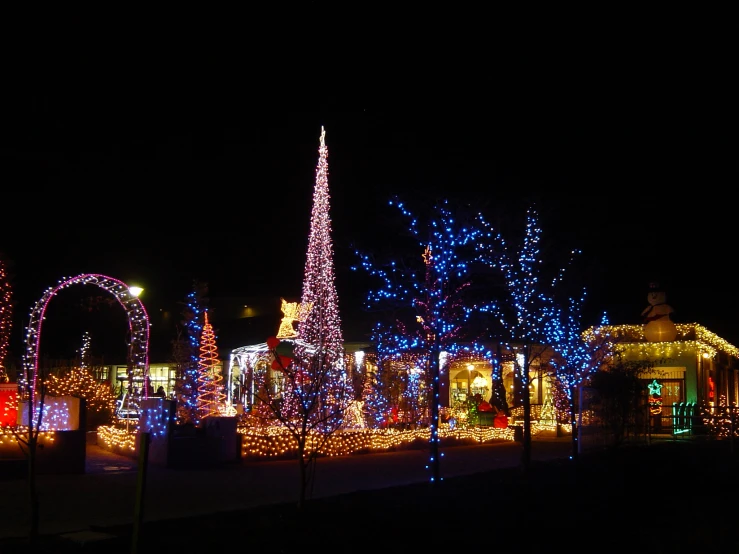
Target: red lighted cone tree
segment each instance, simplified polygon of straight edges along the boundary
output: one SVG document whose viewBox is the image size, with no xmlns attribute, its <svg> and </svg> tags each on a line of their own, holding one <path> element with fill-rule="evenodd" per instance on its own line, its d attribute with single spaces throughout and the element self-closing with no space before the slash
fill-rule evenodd
<svg viewBox="0 0 739 554">
<path fill-rule="evenodd" d="M 214 332 L 208 318 L 208 312 L 205 310 L 203 330 L 201 336 L 200 353 L 198 364 L 198 385 L 197 408 L 201 420 L 207 417 L 220 414 L 225 405 L 226 396 L 223 390 L 223 378 L 218 367 L 219 363 Z"/>
</svg>

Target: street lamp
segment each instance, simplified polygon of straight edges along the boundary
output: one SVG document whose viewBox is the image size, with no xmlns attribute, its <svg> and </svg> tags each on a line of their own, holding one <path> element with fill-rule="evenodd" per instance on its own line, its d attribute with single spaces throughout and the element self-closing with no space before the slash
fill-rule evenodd
<svg viewBox="0 0 739 554">
<path fill-rule="evenodd" d="M 128 384 L 127 389 L 121 402 L 121 408 L 125 408 L 129 411 L 132 404 L 134 391 L 134 368 L 138 360 L 134 360 L 134 339 L 133 330 L 129 331 L 128 349 L 127 372 Z M 138 299 L 144 289 L 138 286 L 129 286 L 128 291 L 132 299 Z M 137 300 L 131 300 L 132 303 L 141 302 Z M 138 401 L 134 405 L 138 410 Z M 128 418 L 126 418 L 126 425 L 128 428 Z"/>
</svg>

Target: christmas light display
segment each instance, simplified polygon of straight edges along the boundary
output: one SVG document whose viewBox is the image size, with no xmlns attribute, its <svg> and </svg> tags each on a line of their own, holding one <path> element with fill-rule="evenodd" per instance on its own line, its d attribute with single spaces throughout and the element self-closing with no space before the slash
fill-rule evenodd
<svg viewBox="0 0 739 554">
<path fill-rule="evenodd" d="M 90 348 L 91 342 L 91 338 L 88 332 L 85 332 L 83 336 L 83 343 L 82 347 L 80 351 L 80 367 L 83 369 L 87 369 L 89 366 Z"/>
<path fill-rule="evenodd" d="M 0 383 L 8 382 L 9 378 L 5 366 L 5 360 L 7 355 L 12 326 L 12 291 L 6 270 L 5 263 L 0 256 Z"/>
<path fill-rule="evenodd" d="M 127 409 L 137 409 L 139 399 L 148 395 L 143 385 L 148 376 L 149 320 L 147 312 L 140 300 L 125 283 L 113 278 L 98 274 L 83 274 L 72 278 L 64 278 L 56 286 L 49 288 L 31 310 L 27 329 L 26 350 L 24 361 L 24 376 L 19 381 L 19 389 L 34 402 L 38 376 L 38 355 L 41 337 L 42 324 L 48 304 L 60 291 L 74 285 L 95 285 L 112 294 L 127 313 L 129 328 L 129 344 L 128 351 L 129 373 L 128 377 L 129 389 L 127 396 Z"/>
<path fill-rule="evenodd" d="M 184 424 L 189 423 L 197 426 L 200 422 L 199 410 L 197 405 L 199 368 L 199 351 L 203 325 L 203 313 L 208 303 L 208 284 L 195 280 L 192 289 L 186 298 L 182 313 L 182 324 L 186 332 L 185 340 L 175 342 L 175 351 L 173 355 L 177 365 L 177 376 L 174 390 L 177 403 L 177 424 Z"/>
<path fill-rule="evenodd" d="M 126 428 L 120 428 L 113 426 L 100 426 L 97 431 L 97 439 L 99 444 L 103 445 L 110 450 L 119 453 L 130 455 L 136 452 L 136 442 L 138 434 Z"/>
<path fill-rule="evenodd" d="M 111 423 L 115 413 L 116 398 L 108 383 L 99 383 L 87 368 L 74 368 L 67 374 L 63 376 L 50 376 L 45 382 L 47 394 L 54 396 L 72 396 L 86 399 L 87 422 L 88 428 L 93 429 L 100 425 Z"/>
<path fill-rule="evenodd" d="M 14 426 L 17 422 L 18 398 L 18 394 L 17 385 L 13 383 L 0 383 L 0 429 L 7 427 Z"/>
<path fill-rule="evenodd" d="M 325 141 L 325 131 L 322 127 L 321 133 L 303 283 L 301 304 L 292 309 L 283 301 L 284 312 L 290 323 L 297 320 L 297 337 L 285 324 L 278 333 L 289 338 L 270 337 L 267 341 L 268 356 L 261 356 L 255 365 L 251 383 L 247 385 L 253 393 L 254 403 L 248 417 L 262 422 L 257 427 L 271 426 L 281 428 L 296 445 L 294 454 L 299 466 L 301 479 L 298 506 L 302 507 L 305 501 L 313 465 L 332 436 L 343 427 L 356 424 L 352 416 L 345 421 L 346 410 L 354 400 L 353 379 L 347 372 L 337 292 L 335 288 L 328 179 L 328 151 Z"/>
<path fill-rule="evenodd" d="M 214 331 L 208 319 L 208 312 L 205 310 L 203 328 L 199 350 L 200 354 L 198 364 L 198 391 L 196 403 L 201 422 L 205 417 L 221 415 L 225 411 L 224 407 L 226 396 L 223 390 L 223 378 L 219 369 L 219 362 Z"/>
<path fill-rule="evenodd" d="M 344 350 L 338 296 L 335 285 L 333 253 L 333 245 L 331 235 L 330 198 L 328 182 L 328 149 L 325 142 L 325 129 L 321 127 L 318 164 L 317 164 L 307 252 L 304 273 L 301 305 L 311 308 L 297 323 L 298 339 L 295 343 L 294 357 L 296 364 L 302 367 L 303 372 L 313 376 L 312 392 L 322 398 L 314 400 L 324 406 L 333 406 L 332 411 L 338 415 L 354 397 L 352 378 L 347 375 L 344 363 Z M 315 386 L 319 377 L 318 373 L 323 386 Z M 305 389 L 300 393 L 305 402 Z"/>
<path fill-rule="evenodd" d="M 409 230 L 423 253 L 410 260 L 393 260 L 379 264 L 372 256 L 356 251 L 362 263 L 360 268 L 379 280 L 381 287 L 368 293 L 366 309 L 395 314 L 410 309 L 415 317 L 402 319 L 397 317 L 377 323 L 371 338 L 377 346 L 377 371 L 372 377 L 376 391 L 366 399 L 367 411 L 373 415 L 376 425 L 397 407 L 389 394 L 401 378 L 405 385 L 401 395 L 407 400 L 414 399 L 417 404 L 416 414 L 426 414 L 426 418 L 412 423 L 430 426 L 432 482 L 439 480 L 438 424 L 439 418 L 439 381 L 445 365 L 440 360 L 443 352 L 452 357 L 464 352 L 490 358 L 479 340 L 482 336 L 471 332 L 470 319 L 476 308 L 469 293 L 471 264 L 475 259 L 475 246 L 483 237 L 485 229 L 480 215 L 454 214 L 446 200 L 438 202 L 427 221 L 416 218 L 399 200 L 395 199 L 389 204 L 398 208 L 409 223 Z M 418 352 L 410 361 L 406 356 L 411 352 Z M 408 370 L 398 372 L 398 365 Z M 400 363 L 405 356 L 407 363 Z"/>
<path fill-rule="evenodd" d="M 555 354 L 550 361 L 550 365 L 554 370 L 555 376 L 556 406 L 559 412 L 569 414 L 569 421 L 572 432 L 572 450 L 571 459 L 575 459 L 579 452 L 577 426 L 577 412 L 576 401 L 578 388 L 586 379 L 610 360 L 613 354 L 613 341 L 608 331 L 599 331 L 592 334 L 590 340 L 585 339 L 582 318 L 582 307 L 587 295 L 584 289 L 579 298 L 569 297 L 565 308 L 552 304 L 550 316 L 545 323 L 545 331 L 547 342 L 553 346 Z M 608 320 L 604 313 L 600 324 L 606 327 Z"/>
<path fill-rule="evenodd" d="M 363 401 L 352 401 L 345 411 L 344 418 L 345 428 L 364 428 L 365 426 L 363 408 Z"/>
<path fill-rule="evenodd" d="M 663 408 L 663 399 L 661 393 L 663 386 L 655 379 L 647 385 L 649 392 L 649 409 L 650 415 L 661 415 Z"/>
<path fill-rule="evenodd" d="M 34 436 L 38 430 L 45 431 L 74 430 L 78 429 L 80 420 L 79 413 L 80 401 L 78 397 L 70 396 L 59 396 L 45 395 L 43 407 L 36 403 L 33 408 L 33 413 L 30 415 L 32 422 Z M 19 412 L 20 418 L 19 425 L 15 428 L 17 440 L 22 443 L 28 443 L 27 434 L 29 426 L 29 403 L 22 400 L 19 404 Z M 41 422 L 40 426 L 36 425 Z"/>
<path fill-rule="evenodd" d="M 721 394 L 716 405 L 705 405 L 701 407 L 700 412 L 701 418 L 707 427 L 711 435 L 721 439 L 734 438 L 739 437 L 739 408 L 736 404 L 728 405 L 725 395 Z"/>
<path fill-rule="evenodd" d="M 347 431 L 329 436 L 327 441 L 325 435 L 320 433 L 310 433 L 306 448 L 315 449 L 319 456 L 340 456 L 364 453 L 387 452 L 402 448 L 417 447 L 429 442 L 431 433 L 429 428 L 409 430 L 387 429 L 363 429 Z M 249 428 L 240 429 L 242 449 L 241 454 L 244 459 L 294 458 L 299 448 L 295 437 L 284 428 L 273 427 L 268 430 Z M 444 423 L 440 428 L 438 433 L 441 439 L 449 439 L 457 443 L 479 444 L 502 441 L 511 442 L 515 440 L 513 428 L 475 427 L 460 429 L 454 429 Z"/>
<path fill-rule="evenodd" d="M 553 276 L 545 276 L 539 249 L 542 231 L 540 227 L 536 209 L 532 206 L 527 211 L 524 237 L 518 249 L 511 249 L 500 233 L 496 233 L 489 224 L 485 223 L 489 230 L 484 241 L 485 248 L 480 248 L 479 261 L 499 270 L 503 277 L 508 295 L 507 301 L 503 304 L 494 302 L 481 306 L 479 310 L 491 312 L 501 325 L 509 343 L 520 343 L 519 356 L 515 357 L 520 396 L 515 403 L 522 405 L 524 414 L 523 437 L 524 452 L 522 458 L 524 470 L 528 470 L 531 453 L 531 410 L 529 393 L 530 387 L 530 367 L 533 360 L 541 359 L 550 348 L 547 344 L 547 325 L 556 313 L 557 285 L 563 281 L 565 268 L 558 269 Z M 570 263 L 580 252 L 576 250 L 571 253 Z"/>
<path fill-rule="evenodd" d="M 644 320 L 644 333 L 647 340 L 654 342 L 665 342 L 674 340 L 677 334 L 677 330 L 674 323 L 671 321 L 670 316 L 673 312 L 673 308 L 666 303 L 666 293 L 662 291 L 657 283 L 651 283 L 648 295 L 649 306 L 641 313 Z"/>
<path fill-rule="evenodd" d="M 698 354 L 705 357 L 714 358 L 721 352 L 733 357 L 739 357 L 739 349 L 702 326 L 695 323 L 676 324 L 677 334 L 674 341 L 662 342 L 647 342 L 644 333 L 644 325 L 602 325 L 591 327 L 585 330 L 583 336 L 586 341 L 596 340 L 599 333 L 608 333 L 614 340 L 614 351 L 619 352 L 628 352 L 641 358 L 648 359 L 673 358 L 688 355 Z"/>
<path fill-rule="evenodd" d="M 300 469 L 300 489 L 298 505 L 302 506 L 306 499 L 308 482 L 317 458 L 334 435 L 345 429 L 351 418 L 345 419 L 347 410 L 353 399 L 342 388 L 346 383 L 347 379 L 338 379 L 337 366 L 331 354 L 298 341 L 283 341 L 273 336 L 267 339 L 269 356 L 258 359 L 253 376 L 254 404 L 248 416 L 248 421 L 256 423 L 253 428 L 263 430 L 275 427 L 287 433 L 296 446 L 294 453 Z M 300 361 L 292 354 L 299 351 Z"/>
<path fill-rule="evenodd" d="M 422 428 L 412 430 L 390 429 L 358 429 L 346 430 L 328 435 L 317 430 L 308 431 L 305 441 L 305 448 L 309 450 L 314 449 L 317 456 L 338 456 L 371 452 L 384 452 L 393 451 L 399 448 L 419 447 L 430 440 L 430 428 Z M 298 440 L 293 432 L 284 425 L 258 426 L 246 416 L 239 424 L 238 429 L 242 446 L 241 454 L 244 459 L 294 459 L 298 451 Z M 457 444 L 468 442 L 473 444 L 515 440 L 514 430 L 506 425 L 482 427 L 456 428 L 448 423 L 441 423 L 438 434 L 441 440 L 448 439 Z M 136 451 L 136 433 L 131 431 L 110 426 L 100 426 L 97 433 L 98 444 L 110 450 L 130 456 Z M 532 423 L 532 434 L 536 435 L 540 432 L 551 429 L 546 425 Z M 3 439 L 2 430 L 0 432 L 0 443 Z"/>
<path fill-rule="evenodd" d="M 644 363 L 653 363 L 660 360 L 677 360 L 682 365 L 695 364 L 697 359 L 703 361 L 725 356 L 729 358 L 739 357 L 739 351 L 735 346 L 699 325 L 694 323 L 675 324 L 676 332 L 674 340 L 659 342 L 650 342 L 645 335 L 645 325 L 604 325 L 591 327 L 583 333 L 584 340 L 591 342 L 596 341 L 598 336 L 607 333 L 613 338 L 612 351 L 625 360 Z M 721 414 L 713 412 L 716 394 L 714 382 L 710 374 L 706 380 L 705 396 L 696 402 L 681 403 L 671 406 L 679 425 L 674 426 L 674 432 L 685 432 L 692 428 L 694 421 L 699 421 L 698 412 L 703 411 L 704 419 L 710 427 L 711 421 L 717 421 Z M 659 408 L 655 405 L 655 411 Z"/>
<path fill-rule="evenodd" d="M 281 301 L 281 309 L 283 316 L 276 338 L 280 339 L 291 338 L 296 338 L 298 334 L 294 326 L 295 322 L 300 322 L 304 321 L 312 309 L 313 303 L 286 302 L 284 298 Z"/>
</svg>

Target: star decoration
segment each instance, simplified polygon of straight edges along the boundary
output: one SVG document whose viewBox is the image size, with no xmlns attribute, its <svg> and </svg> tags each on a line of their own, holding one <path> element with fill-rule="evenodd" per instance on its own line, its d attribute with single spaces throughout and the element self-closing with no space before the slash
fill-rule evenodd
<svg viewBox="0 0 739 554">
<path fill-rule="evenodd" d="M 431 250 L 430 246 L 427 246 L 422 256 L 424 261 L 426 265 L 430 264 L 432 258 L 431 254 Z"/>
<path fill-rule="evenodd" d="M 648 384 L 649 391 L 650 395 L 660 395 L 663 385 L 659 384 L 655 378 L 652 383 Z"/>
</svg>

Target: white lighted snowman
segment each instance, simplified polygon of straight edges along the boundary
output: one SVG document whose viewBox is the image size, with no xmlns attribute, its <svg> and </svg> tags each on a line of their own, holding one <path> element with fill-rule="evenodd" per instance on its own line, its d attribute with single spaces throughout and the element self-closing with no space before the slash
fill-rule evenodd
<svg viewBox="0 0 739 554">
<path fill-rule="evenodd" d="M 648 295 L 649 305 L 641 314 L 645 321 L 644 328 L 644 334 L 648 341 L 653 342 L 662 342 L 675 340 L 677 333 L 676 325 L 670 320 L 670 315 L 674 310 L 666 302 L 666 295 L 664 291 L 660 289 L 657 283 L 650 283 L 650 289 Z"/>
</svg>

